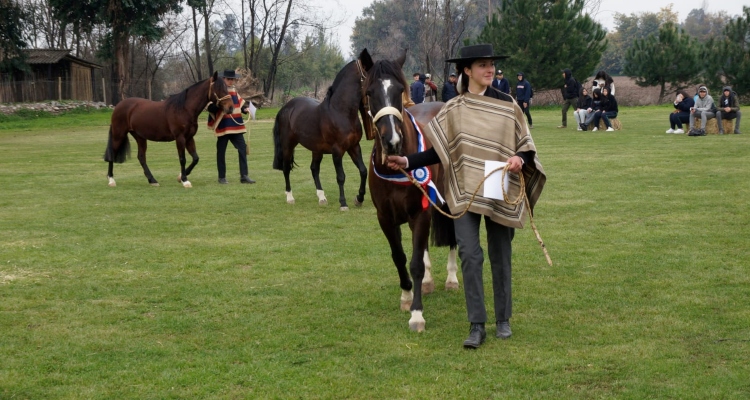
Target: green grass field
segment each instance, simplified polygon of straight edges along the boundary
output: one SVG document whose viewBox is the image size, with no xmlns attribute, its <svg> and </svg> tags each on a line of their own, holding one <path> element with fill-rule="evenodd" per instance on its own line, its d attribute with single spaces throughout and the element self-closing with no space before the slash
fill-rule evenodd
<svg viewBox="0 0 750 400">
<path fill-rule="evenodd" d="M 446 249 L 432 249 L 433 269 L 438 289 L 425 299 L 426 332 L 418 334 L 408 330 L 408 313 L 400 312 L 398 278 L 368 195 L 364 207 L 339 212 L 335 174 L 330 156 L 325 157 L 321 174 L 330 205 L 319 207 L 309 170 L 310 152 L 297 148 L 298 169 L 291 173 L 296 205 L 286 205 L 282 172 L 272 170 L 272 110 L 251 124 L 249 174 L 259 183 L 241 186 L 233 149 L 227 151 L 229 185 L 216 184 L 215 141 L 202 119 L 197 141 L 201 161 L 190 177 L 193 189 L 185 189 L 175 180 L 179 169 L 174 143 L 149 143 L 148 161 L 161 187 L 149 187 L 136 158 L 115 166 L 116 188 L 108 187 L 104 154 L 109 112 L 76 113 L 54 118 L 3 117 L 0 126 L 0 399 L 131 399 L 199 398 L 320 399 L 599 398 L 750 399 L 750 164 L 750 127 L 741 135 L 694 137 L 666 134 L 668 107 L 623 108 L 623 132 L 583 132 L 559 129 L 559 109 L 533 110 L 535 141 L 549 180 L 536 210 L 536 222 L 555 264 L 549 267 L 530 229 L 518 230 L 514 244 L 514 336 L 505 342 L 492 337 L 476 352 L 460 346 L 468 331 L 463 293 L 444 291 Z M 347 197 L 351 203 L 359 182 L 355 168 L 347 159 Z M 373 143 L 363 142 L 363 152 L 368 155 Z"/>
</svg>

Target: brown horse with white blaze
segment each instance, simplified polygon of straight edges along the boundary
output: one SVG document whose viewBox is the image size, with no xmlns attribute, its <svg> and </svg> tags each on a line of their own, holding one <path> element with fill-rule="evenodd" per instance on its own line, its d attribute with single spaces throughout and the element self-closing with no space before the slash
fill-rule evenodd
<svg viewBox="0 0 750 400">
<path fill-rule="evenodd" d="M 194 138 L 198 128 L 198 117 L 208 103 L 214 103 L 228 114 L 232 114 L 233 108 L 232 100 L 225 83 L 216 71 L 212 77 L 197 83 L 161 102 L 157 102 L 135 97 L 126 99 L 117 104 L 112 115 L 108 143 L 103 159 L 109 163 L 108 174 L 109 186 L 116 186 L 113 174 L 113 163 L 123 163 L 130 154 L 129 132 L 134 137 L 138 145 L 138 159 L 151 186 L 160 186 L 146 164 L 147 141 L 168 142 L 172 141 L 176 142 L 181 169 L 177 179 L 187 188 L 193 187 L 187 178 L 199 159 L 196 149 Z M 189 152 L 192 158 L 191 164 L 186 168 L 185 149 Z"/>
<path fill-rule="evenodd" d="M 423 311 L 422 295 L 434 290 L 430 259 L 428 253 L 428 242 L 431 226 L 434 245 L 451 247 L 447 268 L 448 274 L 445 285 L 446 289 L 458 289 L 455 234 L 452 220 L 425 206 L 423 193 L 402 174 L 391 170 L 384 161 L 388 155 L 406 155 L 431 148 L 429 141 L 420 135 L 411 118 L 420 126 L 425 126 L 440 110 L 443 104 L 438 102 L 424 103 L 405 109 L 403 105 L 404 94 L 408 94 L 408 85 L 401 70 L 406 56 L 405 51 L 396 61 L 384 60 L 376 61 L 368 73 L 365 88 L 377 135 L 374 144 L 369 175 L 369 185 L 371 197 L 376 210 L 379 224 L 390 245 L 392 259 L 397 269 L 400 280 L 401 294 L 401 310 L 410 310 L 409 328 L 420 333 L 425 327 Z M 412 172 L 413 176 L 429 176 L 438 191 L 444 191 L 442 166 L 434 165 L 417 172 Z M 401 225 L 407 223 L 412 232 L 412 253 L 408 271 L 406 267 L 407 258 L 402 245 Z"/>
</svg>

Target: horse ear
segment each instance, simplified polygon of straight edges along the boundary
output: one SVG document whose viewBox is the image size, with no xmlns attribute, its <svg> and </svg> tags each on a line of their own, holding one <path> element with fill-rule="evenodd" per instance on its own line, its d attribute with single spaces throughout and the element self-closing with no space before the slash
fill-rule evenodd
<svg viewBox="0 0 750 400">
<path fill-rule="evenodd" d="M 213 82 L 217 81 L 218 77 L 218 71 L 215 71 L 212 77 L 211 81 Z"/>
<path fill-rule="evenodd" d="M 408 48 L 404 48 L 402 53 L 395 61 L 399 66 L 403 67 L 405 61 Z"/>
<path fill-rule="evenodd" d="M 374 64 L 374 63 L 366 47 L 365 49 L 363 49 L 359 56 L 359 59 L 362 65 L 366 71 L 369 71 L 370 69 Z"/>
</svg>

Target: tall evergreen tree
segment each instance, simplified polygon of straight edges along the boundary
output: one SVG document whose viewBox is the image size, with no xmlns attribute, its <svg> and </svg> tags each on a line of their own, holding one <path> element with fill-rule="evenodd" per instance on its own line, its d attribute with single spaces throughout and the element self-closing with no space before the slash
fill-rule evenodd
<svg viewBox="0 0 750 400">
<path fill-rule="evenodd" d="M 523 71 L 536 90 L 559 88 L 563 85 L 560 71 L 565 68 L 570 68 L 578 79 L 591 75 L 607 45 L 605 30 L 584 11 L 585 0 L 504 0 L 498 13 L 494 13 L 474 43 L 491 43 L 497 53 L 509 55 L 509 59 L 502 61 L 501 69 L 512 71 L 511 78 L 515 79 L 515 72 Z"/>
<path fill-rule="evenodd" d="M 702 46 L 693 38 L 685 33 L 672 23 L 665 23 L 659 30 L 658 35 L 651 35 L 644 39 L 635 40 L 634 45 L 626 52 L 624 74 L 636 78 L 636 84 L 643 87 L 660 86 L 660 99 L 664 98 L 667 83 L 673 88 L 683 88 L 697 81 L 703 68 L 703 64 L 700 60 Z"/>
<path fill-rule="evenodd" d="M 27 45 L 23 37 L 23 25 L 25 18 L 24 13 L 20 5 L 11 0 L 0 0 L 0 72 L 9 71 L 14 68 L 22 69 L 25 67 L 23 50 Z"/>
<path fill-rule="evenodd" d="M 707 45 L 704 59 L 706 63 L 706 80 L 715 85 L 730 84 L 739 95 L 744 96 L 750 95 L 750 7 L 743 7 L 743 15 L 727 24 L 724 31 L 724 38 L 710 40 Z"/>
</svg>

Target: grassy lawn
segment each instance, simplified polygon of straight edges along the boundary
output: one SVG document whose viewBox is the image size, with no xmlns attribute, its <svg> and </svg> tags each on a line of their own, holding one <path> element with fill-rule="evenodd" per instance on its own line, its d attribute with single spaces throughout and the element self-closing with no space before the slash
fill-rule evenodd
<svg viewBox="0 0 750 400">
<path fill-rule="evenodd" d="M 329 398 L 385 399 L 420 398 L 615 398 L 750 399 L 750 183 L 750 127 L 741 135 L 694 137 L 667 135 L 669 107 L 623 108 L 623 132 L 582 132 L 558 129 L 560 108 L 534 109 L 534 138 L 549 181 L 537 207 L 536 223 L 556 265 L 549 267 L 530 229 L 518 231 L 514 244 L 514 337 L 503 342 L 492 337 L 476 352 L 460 346 L 468 331 L 463 293 L 444 291 L 446 249 L 432 249 L 433 269 L 438 289 L 425 300 L 426 331 L 420 335 L 408 330 L 408 314 L 399 311 L 398 278 L 368 195 L 364 207 L 352 207 L 359 179 L 353 164 L 347 158 L 347 196 L 352 210 L 339 212 L 334 169 L 329 155 L 324 159 L 321 175 L 330 205 L 319 206 L 309 171 L 310 153 L 298 146 L 296 157 L 300 167 L 291 173 L 296 205 L 286 205 L 282 172 L 271 169 L 273 110 L 261 110 L 261 120 L 250 123 L 250 175 L 258 184 L 240 185 L 236 155 L 227 151 L 229 185 L 217 185 L 214 142 L 202 116 L 197 142 L 201 161 L 190 177 L 193 189 L 185 189 L 175 180 L 179 169 L 174 143 L 149 143 L 148 162 L 161 187 L 149 187 L 136 158 L 115 166 L 116 188 L 107 187 L 104 153 L 109 112 L 76 113 L 54 118 L 4 117 L 0 128 L 0 399 Z M 372 144 L 363 142 L 363 153 L 369 154 Z"/>
</svg>

